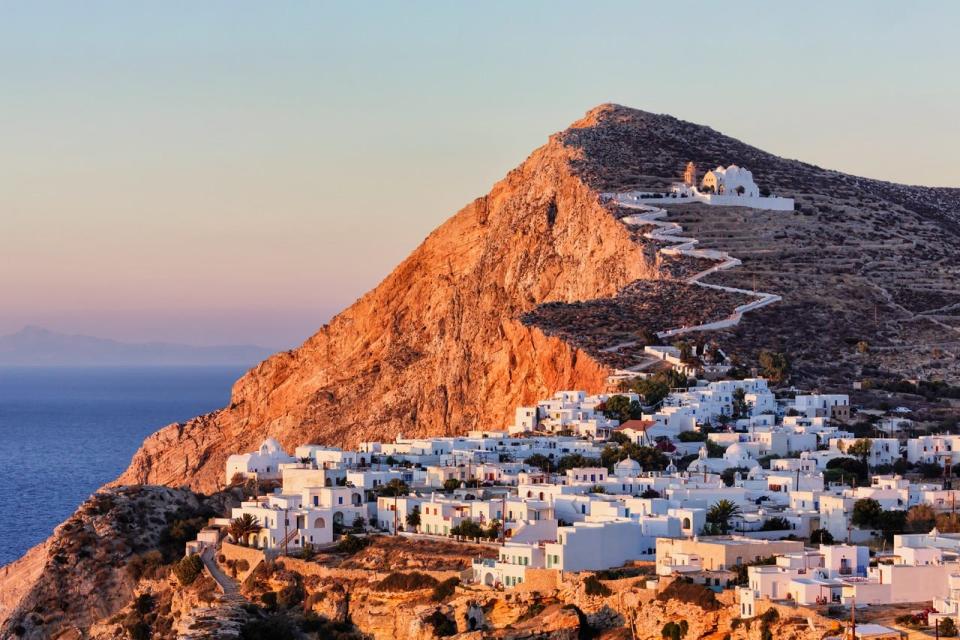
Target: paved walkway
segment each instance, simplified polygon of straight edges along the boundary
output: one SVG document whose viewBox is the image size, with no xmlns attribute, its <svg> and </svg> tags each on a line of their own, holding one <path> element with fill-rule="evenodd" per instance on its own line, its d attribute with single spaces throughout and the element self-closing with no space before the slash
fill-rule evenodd
<svg viewBox="0 0 960 640">
<path fill-rule="evenodd" d="M 237 582 L 223 571 L 216 561 L 214 549 L 208 547 L 199 555 L 209 575 L 215 580 L 222 594 L 217 600 L 208 606 L 195 608 L 187 615 L 181 618 L 177 625 L 177 640 L 195 640 L 211 638 L 220 638 L 231 639 L 240 637 L 241 631 L 249 616 L 242 608 L 246 601 L 241 594 Z"/>
<path fill-rule="evenodd" d="M 730 315 L 720 320 L 699 325 L 671 328 L 657 333 L 658 337 L 665 338 L 693 332 L 722 329 L 737 325 L 745 313 L 758 309 L 783 299 L 779 295 L 705 283 L 699 280 L 713 273 L 741 265 L 741 261 L 722 251 L 695 248 L 699 241 L 695 238 L 677 235 L 683 231 L 682 225 L 672 222 L 665 222 L 661 220 L 669 215 L 666 209 L 638 203 L 623 194 L 613 194 L 612 198 L 621 207 L 637 210 L 643 212 L 621 218 L 622 222 L 627 225 L 654 225 L 654 230 L 643 234 L 644 238 L 673 244 L 658 251 L 665 255 L 678 255 L 715 261 L 717 264 L 686 279 L 687 283 L 703 287 L 757 297 L 752 302 L 736 307 Z"/>
</svg>

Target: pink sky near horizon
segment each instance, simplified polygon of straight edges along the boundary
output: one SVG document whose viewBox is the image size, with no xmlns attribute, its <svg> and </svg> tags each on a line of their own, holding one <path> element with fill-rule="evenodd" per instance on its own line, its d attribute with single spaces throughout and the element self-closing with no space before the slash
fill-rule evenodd
<svg viewBox="0 0 960 640">
<path fill-rule="evenodd" d="M 27 325 L 133 341 L 160 340 L 200 344 L 249 343 L 292 348 L 389 273 L 431 230 L 502 177 L 548 137 L 602 102 L 616 102 L 705 124 L 770 152 L 855 174 L 907 183 L 957 187 L 955 154 L 960 141 L 955 112 L 960 96 L 954 68 L 960 49 L 954 30 L 960 14 L 957 3 L 931 2 L 907 9 L 895 2 L 743 3 L 741 17 L 723 28 L 693 21 L 681 29 L 642 29 L 643 24 L 675 25 L 674 9 L 666 4 L 597 2 L 590 11 L 573 2 L 454 4 L 290 3 L 280 7 L 248 2 L 138 4 L 97 0 L 85 1 L 4 2 L 0 9 L 0 76 L 5 80 L 0 116 L 0 335 Z M 738 73 L 707 73 L 709 61 L 720 59 Z"/>
</svg>

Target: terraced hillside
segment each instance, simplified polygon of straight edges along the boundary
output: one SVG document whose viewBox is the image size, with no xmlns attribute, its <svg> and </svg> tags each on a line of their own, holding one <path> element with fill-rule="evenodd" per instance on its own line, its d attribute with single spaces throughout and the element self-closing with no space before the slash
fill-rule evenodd
<svg viewBox="0 0 960 640">
<path fill-rule="evenodd" d="M 751 168 L 760 185 L 797 201 L 797 211 L 790 213 L 701 205 L 669 205 L 670 220 L 683 225 L 685 234 L 700 239 L 698 247 L 725 251 L 744 261 L 740 267 L 707 276 L 705 282 L 783 295 L 782 301 L 746 315 L 738 327 L 705 335 L 750 364 L 762 348 L 786 352 L 794 362 L 794 379 L 803 384 L 848 385 L 851 378 L 863 374 L 960 379 L 960 189 L 907 186 L 853 176 L 773 155 L 703 126 L 614 105 L 605 105 L 560 135 L 564 143 L 581 151 L 573 162 L 575 172 L 600 193 L 648 189 L 661 190 L 679 178 L 687 161 L 693 161 L 703 168 L 734 163 Z M 665 277 L 686 275 L 691 267 L 661 263 Z M 611 214 L 619 218 L 629 213 L 610 203 Z M 631 299 L 630 306 L 644 305 L 644 300 Z"/>
<path fill-rule="evenodd" d="M 811 382 L 836 383 L 864 373 L 894 372 L 907 377 L 943 377 L 954 380 L 960 377 L 960 254 L 956 236 L 945 232 L 939 224 L 903 207 L 878 202 L 818 196 L 791 214 L 698 205 L 671 207 L 672 219 L 684 225 L 705 246 L 729 251 L 744 262 L 740 268 L 711 275 L 708 282 L 775 292 L 783 296 L 783 301 L 744 317 L 740 325 L 717 335 L 722 344 L 749 362 L 761 347 L 790 353 L 799 376 Z"/>
</svg>

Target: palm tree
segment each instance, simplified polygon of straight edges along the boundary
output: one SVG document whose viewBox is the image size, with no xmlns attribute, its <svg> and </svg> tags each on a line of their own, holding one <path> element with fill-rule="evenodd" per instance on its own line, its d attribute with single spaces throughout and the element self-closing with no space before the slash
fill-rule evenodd
<svg viewBox="0 0 960 640">
<path fill-rule="evenodd" d="M 721 499 L 710 507 L 707 514 L 707 521 L 716 528 L 723 534 L 727 534 L 730 530 L 731 520 L 735 517 L 740 516 L 742 512 L 739 506 L 730 500 L 726 499 Z"/>
<path fill-rule="evenodd" d="M 247 537 L 252 533 L 256 533 L 262 528 L 259 524 L 257 517 L 249 513 L 244 513 L 239 517 L 232 520 L 228 528 L 228 532 L 236 542 L 246 545 L 247 541 Z"/>
</svg>

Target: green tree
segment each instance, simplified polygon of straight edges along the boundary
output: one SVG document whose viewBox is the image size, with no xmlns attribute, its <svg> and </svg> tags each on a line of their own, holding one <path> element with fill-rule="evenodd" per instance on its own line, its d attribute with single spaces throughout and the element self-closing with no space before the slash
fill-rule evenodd
<svg viewBox="0 0 960 640">
<path fill-rule="evenodd" d="M 352 529 L 354 533 L 360 533 L 364 532 L 366 524 L 366 520 L 361 516 L 357 515 L 352 523 Z"/>
<path fill-rule="evenodd" d="M 679 341 L 673 345 L 679 352 L 680 359 L 685 362 L 690 362 L 693 358 L 693 348 L 691 344 L 685 341 Z"/>
<path fill-rule="evenodd" d="M 389 482 L 380 486 L 377 491 L 378 495 L 382 497 L 394 497 L 408 495 L 409 493 L 409 488 L 407 484 L 401 480 L 395 478 L 390 480 Z"/>
<path fill-rule="evenodd" d="M 750 469 L 745 467 L 733 467 L 725 469 L 720 475 L 723 481 L 726 486 L 730 487 L 734 485 L 737 473 L 741 473 L 745 475 L 749 473 Z"/>
<path fill-rule="evenodd" d="M 777 352 L 773 352 L 766 350 L 762 350 L 759 354 L 759 363 L 763 376 L 775 383 L 779 384 L 784 382 L 788 379 L 790 371 L 790 363 L 786 354 Z"/>
<path fill-rule="evenodd" d="M 444 481 L 443 485 L 443 489 L 448 492 L 453 491 L 460 487 L 461 481 L 455 478 L 449 478 Z"/>
<path fill-rule="evenodd" d="M 722 534 L 726 534 L 730 531 L 732 519 L 741 515 L 741 509 L 737 504 L 727 499 L 721 499 L 715 503 L 708 509 L 706 521 Z"/>
<path fill-rule="evenodd" d="M 200 557 L 196 554 L 192 554 L 184 557 L 174 566 L 173 571 L 181 585 L 186 586 L 193 583 L 203 570 L 203 563 Z"/>
<path fill-rule="evenodd" d="M 631 419 L 637 419 L 641 417 L 642 413 L 642 406 L 635 400 L 631 401 L 628 397 L 621 395 L 614 395 L 605 402 L 603 413 L 608 418 L 618 420 L 621 424 Z"/>
<path fill-rule="evenodd" d="M 412 529 L 416 529 L 420 525 L 421 521 L 421 514 L 419 506 L 415 506 L 406 516 L 406 525 Z"/>
<path fill-rule="evenodd" d="M 829 530 L 818 528 L 811 532 L 810 541 L 811 544 L 824 544 L 829 545 L 834 543 L 834 538 Z"/>
<path fill-rule="evenodd" d="M 749 417 L 752 406 L 746 399 L 746 391 L 742 388 L 737 388 L 732 395 L 732 418 L 737 419 Z"/>
<path fill-rule="evenodd" d="M 239 517 L 232 520 L 228 527 L 228 532 L 235 541 L 242 545 L 247 545 L 249 535 L 258 532 L 262 528 L 259 524 L 258 518 L 249 513 L 244 513 Z"/>
<path fill-rule="evenodd" d="M 546 456 L 542 454 L 533 454 L 525 459 L 524 463 L 529 467 L 543 470 L 548 472 L 552 470 L 553 464 L 551 460 Z"/>
<path fill-rule="evenodd" d="M 471 538 L 481 538 L 486 537 L 486 533 L 481 525 L 468 518 L 464 520 L 459 524 L 451 528 L 450 533 L 455 536 L 461 536 Z"/>
<path fill-rule="evenodd" d="M 601 466 L 600 461 L 594 458 L 588 458 L 578 453 L 576 454 L 569 454 L 560 458 L 557 462 L 557 471 L 561 473 L 573 468 L 596 467 Z"/>
<path fill-rule="evenodd" d="M 869 438 L 859 438 L 847 447 L 846 452 L 849 455 L 860 459 L 860 461 L 866 466 L 872 449 L 872 440 Z"/>
<path fill-rule="evenodd" d="M 871 498 L 864 498 L 855 501 L 851 514 L 851 523 L 856 526 L 863 528 L 878 528 L 883 511 L 879 502 Z"/>
</svg>

